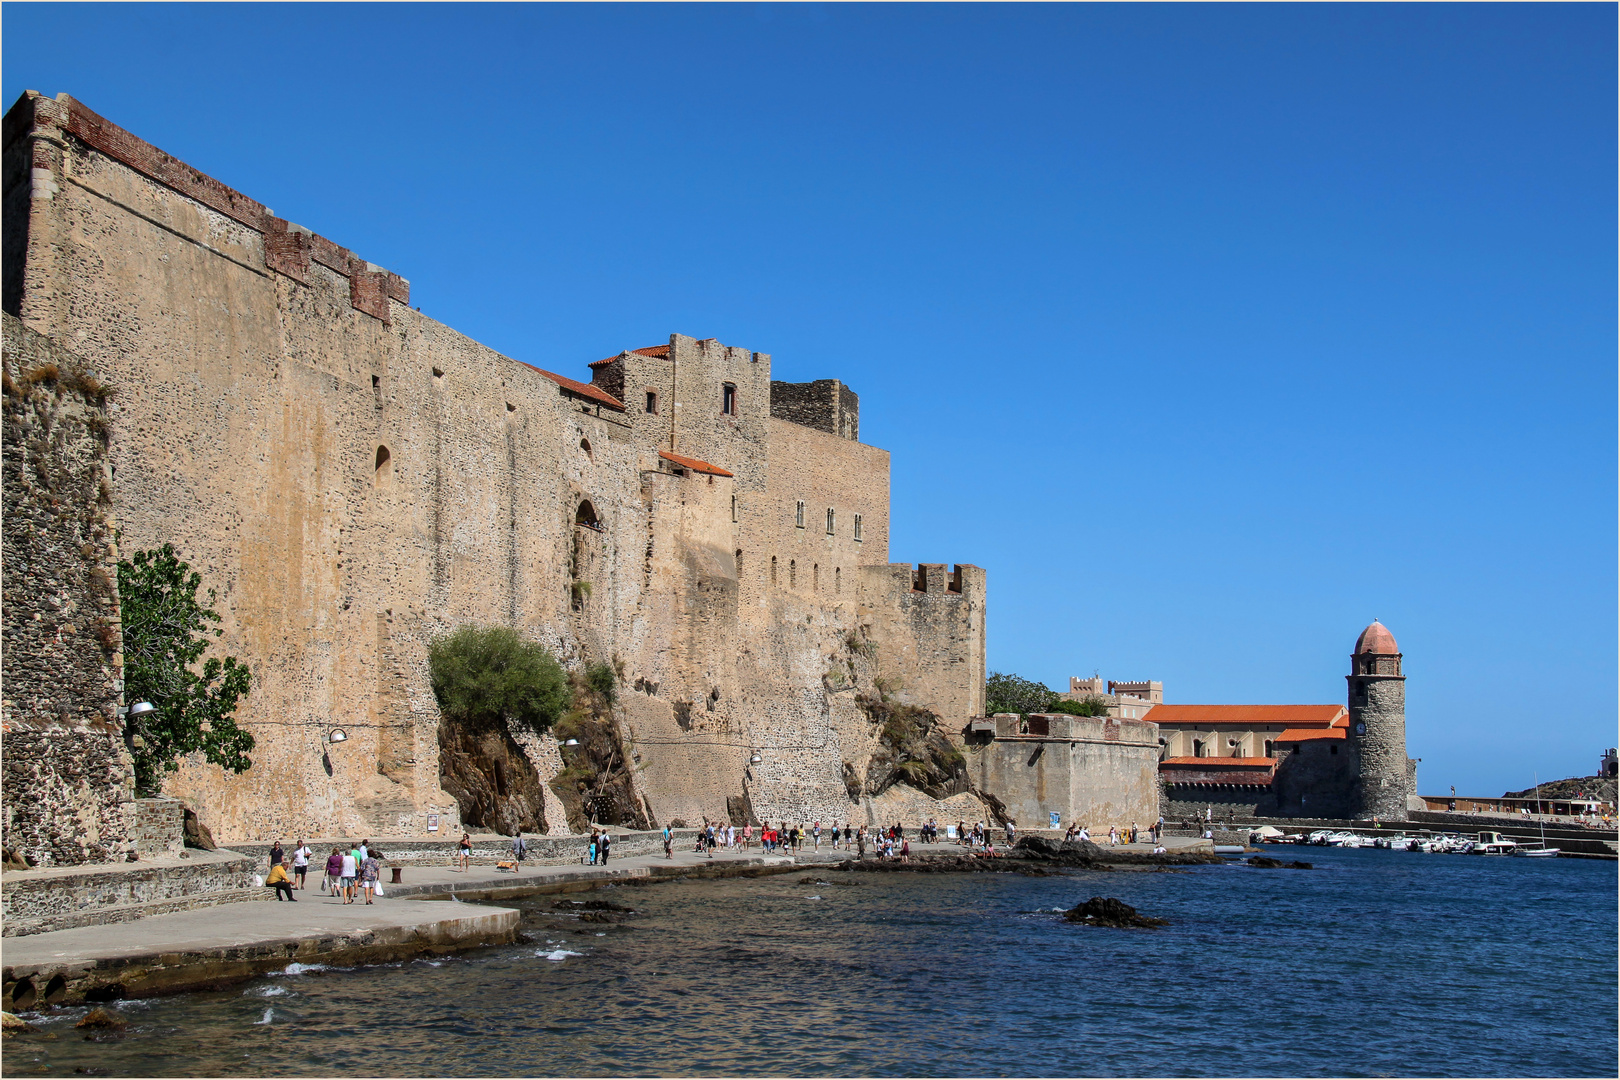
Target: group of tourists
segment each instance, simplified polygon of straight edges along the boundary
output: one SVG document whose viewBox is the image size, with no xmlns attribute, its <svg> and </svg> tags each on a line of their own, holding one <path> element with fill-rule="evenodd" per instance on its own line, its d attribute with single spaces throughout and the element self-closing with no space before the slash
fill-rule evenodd
<svg viewBox="0 0 1620 1080">
<path fill-rule="evenodd" d="M 586 852 L 587 864 L 592 865 L 606 865 L 609 857 L 612 840 L 610 835 L 606 829 L 599 830 L 593 826 Z"/>
<path fill-rule="evenodd" d="M 1140 843 L 1144 835 L 1144 830 L 1139 830 L 1137 823 L 1133 822 L 1127 827 L 1110 825 L 1108 835 L 1108 846 Z M 1162 850 L 1161 842 L 1164 830 L 1164 820 L 1162 816 L 1145 830 L 1147 840 L 1154 844 L 1156 850 Z M 1091 836 L 1086 826 L 1081 824 L 1071 824 L 1065 834 L 1064 841 L 1077 840 L 1091 841 Z"/>
<path fill-rule="evenodd" d="M 372 846 L 370 840 L 363 840 L 346 853 L 339 847 L 334 847 L 326 860 L 320 892 L 336 897 L 341 896 L 343 904 L 353 903 L 362 894 L 367 905 L 373 903 L 373 896 L 382 894 L 380 879 L 382 852 Z M 292 891 L 306 889 L 308 868 L 315 853 L 301 838 L 289 856 L 278 839 L 273 843 L 269 856 L 270 869 L 264 884 L 275 889 L 277 901 L 296 901 Z"/>
</svg>

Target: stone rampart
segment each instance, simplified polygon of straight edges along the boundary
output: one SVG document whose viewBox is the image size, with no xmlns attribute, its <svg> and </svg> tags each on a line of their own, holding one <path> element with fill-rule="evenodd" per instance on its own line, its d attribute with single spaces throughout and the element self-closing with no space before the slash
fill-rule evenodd
<svg viewBox="0 0 1620 1080">
<path fill-rule="evenodd" d="M 1009 817 L 1025 828 L 1045 827 L 1055 811 L 1063 824 L 1087 825 L 1095 834 L 1111 825 L 1127 826 L 1133 821 L 1144 827 L 1159 816 L 1158 745 L 1157 724 L 1120 718 L 1038 714 L 1023 718 L 1025 730 L 1039 733 L 997 734 L 988 741 L 968 743 L 969 761 L 977 789 L 997 795 Z"/>
<path fill-rule="evenodd" d="M 124 744 L 119 712 L 122 667 L 111 480 L 107 459 L 107 387 L 84 359 L 54 343 L 7 314 L 3 316 L 4 414 L 3 463 L 4 506 L 2 707 L 3 749 L 0 782 L 5 847 L 44 867 L 120 859 L 134 852 L 133 762 Z"/>
<path fill-rule="evenodd" d="M 35 331 L 75 345 L 121 388 L 110 411 L 111 500 L 131 550 L 171 543 L 220 597 L 222 647 L 255 673 L 237 721 L 257 738 L 253 767 L 240 776 L 188 759 L 166 789 L 193 802 L 221 844 L 304 835 L 412 836 L 432 820 L 459 836 L 464 801 L 443 778 L 502 767 L 464 738 L 445 738 L 427 676 L 427 644 L 464 623 L 507 625 L 549 647 L 570 668 L 609 662 L 622 672 L 618 718 L 632 755 L 633 800 L 653 821 L 727 819 L 749 807 L 758 818 L 825 821 L 865 813 L 842 785 L 841 764 L 870 752 L 877 736 L 854 699 L 883 674 L 943 714 L 970 716 L 983 679 L 983 571 L 962 566 L 954 595 L 941 566 L 923 589 L 866 590 L 865 571 L 888 563 L 888 453 L 857 442 L 855 396 L 840 385 L 832 431 L 774 416 L 769 354 L 677 334 L 597 366 L 589 384 L 496 353 L 411 308 L 408 283 L 179 162 L 68 98 L 23 97 L 5 117 L 6 305 Z M 543 787 L 557 775 L 559 755 L 502 747 L 529 756 Z M 557 830 L 544 790 L 519 815 Z M 856 648 L 879 627 L 890 643 L 874 664 Z"/>
</svg>

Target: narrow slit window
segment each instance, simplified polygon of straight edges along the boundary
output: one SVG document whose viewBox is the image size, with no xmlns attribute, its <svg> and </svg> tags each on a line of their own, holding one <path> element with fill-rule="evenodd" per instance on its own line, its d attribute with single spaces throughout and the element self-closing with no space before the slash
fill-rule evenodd
<svg viewBox="0 0 1620 1080">
<path fill-rule="evenodd" d="M 738 521 L 737 499 L 736 495 L 732 495 L 730 500 L 731 506 L 731 519 L 734 523 Z"/>
<path fill-rule="evenodd" d="M 819 593 L 819 564 L 813 564 L 812 571 L 812 591 Z"/>
<path fill-rule="evenodd" d="M 835 595 L 841 595 L 841 568 L 835 568 L 834 580 L 835 590 Z"/>
<path fill-rule="evenodd" d="M 829 537 L 835 535 L 835 510 L 829 507 L 826 512 L 826 533 Z"/>
<path fill-rule="evenodd" d="M 860 543 L 863 539 L 863 527 L 861 514 L 855 514 L 853 521 L 853 540 Z"/>
<path fill-rule="evenodd" d="M 789 588 L 796 588 L 796 560 L 790 560 L 789 567 Z"/>
<path fill-rule="evenodd" d="M 658 412 L 658 394 L 654 391 L 648 390 L 645 395 L 646 399 L 645 410 L 646 414 L 652 414 L 656 415 Z"/>
<path fill-rule="evenodd" d="M 796 527 L 801 529 L 805 527 L 805 503 L 802 501 L 796 501 L 796 512 L 795 521 Z"/>
<path fill-rule="evenodd" d="M 770 582 L 773 587 L 778 584 L 778 561 L 777 557 L 773 555 L 770 561 Z"/>
<path fill-rule="evenodd" d="M 736 414 L 736 387 L 731 384 L 724 384 L 722 392 L 722 414 L 732 416 Z"/>
</svg>

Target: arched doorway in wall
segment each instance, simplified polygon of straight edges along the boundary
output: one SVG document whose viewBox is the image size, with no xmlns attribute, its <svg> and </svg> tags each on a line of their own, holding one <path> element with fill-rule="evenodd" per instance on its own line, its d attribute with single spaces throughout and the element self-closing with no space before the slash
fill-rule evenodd
<svg viewBox="0 0 1620 1080">
<path fill-rule="evenodd" d="M 576 508 L 569 565 L 568 597 L 571 610 L 582 613 L 588 610 L 597 575 L 597 562 L 605 529 L 597 514 L 592 501 L 584 498 Z"/>
</svg>

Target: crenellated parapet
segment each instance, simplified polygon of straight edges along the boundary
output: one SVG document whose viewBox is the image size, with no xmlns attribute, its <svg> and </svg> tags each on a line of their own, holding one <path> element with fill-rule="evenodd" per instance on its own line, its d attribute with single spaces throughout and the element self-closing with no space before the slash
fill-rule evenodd
<svg viewBox="0 0 1620 1080">
<path fill-rule="evenodd" d="M 863 568 L 863 619 L 869 619 L 882 673 L 899 681 L 898 696 L 905 702 L 929 707 L 957 730 L 972 716 L 982 715 L 984 706 L 986 571 L 973 565 L 891 563 Z"/>
</svg>

